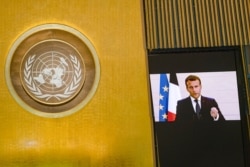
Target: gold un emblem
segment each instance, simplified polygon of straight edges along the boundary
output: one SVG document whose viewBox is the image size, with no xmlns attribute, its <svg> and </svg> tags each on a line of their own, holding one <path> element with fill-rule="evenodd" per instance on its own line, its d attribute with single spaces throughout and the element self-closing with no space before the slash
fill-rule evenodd
<svg viewBox="0 0 250 167">
<path fill-rule="evenodd" d="M 7 84 L 11 93 L 18 103 L 27 110 L 35 114 L 40 116 L 56 118 L 68 115 L 73 113 L 84 107 L 93 96 L 99 80 L 99 62 L 94 47 L 86 37 L 78 31 L 68 26 L 55 24 L 47 24 L 32 28 L 19 37 L 13 45 L 9 53 L 6 65 L 6 76 Z"/>
</svg>

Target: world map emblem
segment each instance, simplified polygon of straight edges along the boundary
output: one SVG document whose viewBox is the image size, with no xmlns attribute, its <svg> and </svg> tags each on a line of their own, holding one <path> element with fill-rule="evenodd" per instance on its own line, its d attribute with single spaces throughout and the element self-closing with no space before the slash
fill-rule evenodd
<svg viewBox="0 0 250 167">
<path fill-rule="evenodd" d="M 40 54 L 40 55 L 33 54 L 28 56 L 22 63 L 21 70 L 21 78 L 25 89 L 30 96 L 36 100 L 42 103 L 51 105 L 55 105 L 60 104 L 66 102 L 70 100 L 76 96 L 79 91 L 84 83 L 84 65 L 83 61 L 79 56 L 71 54 L 67 55 L 63 53 L 56 51 L 51 50 Z"/>
<path fill-rule="evenodd" d="M 6 63 L 6 81 L 10 92 L 14 99 L 26 110 L 38 116 L 54 118 L 63 117 L 74 113 L 83 109 L 83 108 L 93 97 L 97 88 L 100 76 L 100 67 L 97 54 L 93 45 L 87 37 L 77 30 L 69 26 L 58 24 L 44 24 L 30 29 L 23 33 L 14 43 L 9 51 Z"/>
</svg>

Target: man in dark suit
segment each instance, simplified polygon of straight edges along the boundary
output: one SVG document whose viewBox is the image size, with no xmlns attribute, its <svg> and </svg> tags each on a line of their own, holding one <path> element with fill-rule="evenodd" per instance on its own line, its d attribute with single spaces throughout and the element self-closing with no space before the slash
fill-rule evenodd
<svg viewBox="0 0 250 167">
<path fill-rule="evenodd" d="M 208 122 L 217 121 L 224 121 L 225 119 L 222 114 L 215 99 L 207 97 L 205 97 L 201 95 L 201 91 L 202 87 L 200 78 L 194 75 L 190 75 L 186 78 L 185 82 L 187 91 L 189 92 L 190 96 L 177 102 L 176 121 L 205 121 L 210 121 Z"/>
</svg>

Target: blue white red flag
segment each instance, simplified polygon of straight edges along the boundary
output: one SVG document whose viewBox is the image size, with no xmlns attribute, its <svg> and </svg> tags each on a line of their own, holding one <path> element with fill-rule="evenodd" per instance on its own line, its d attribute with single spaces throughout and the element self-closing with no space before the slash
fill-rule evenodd
<svg viewBox="0 0 250 167">
<path fill-rule="evenodd" d="M 153 99 L 154 113 L 154 117 L 156 122 L 171 122 L 175 121 L 176 115 L 176 109 L 177 101 L 182 98 L 181 97 L 180 91 L 176 75 L 177 74 L 152 74 L 150 75 L 151 83 L 151 90 Z"/>
</svg>

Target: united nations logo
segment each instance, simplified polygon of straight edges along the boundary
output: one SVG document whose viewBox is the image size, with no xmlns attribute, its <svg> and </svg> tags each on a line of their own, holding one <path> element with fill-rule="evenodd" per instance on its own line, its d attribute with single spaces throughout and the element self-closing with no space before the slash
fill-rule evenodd
<svg viewBox="0 0 250 167">
<path fill-rule="evenodd" d="M 35 27 L 25 33 L 14 43 L 12 48 L 9 53 L 6 65 L 6 79 L 10 91 L 19 104 L 29 111 L 39 116 L 52 117 L 60 117 L 68 115 L 77 111 L 84 107 L 94 94 L 99 80 L 99 63 L 94 48 L 88 39 L 82 34 L 76 30 L 68 26 L 52 24 Z"/>
<path fill-rule="evenodd" d="M 68 44 L 64 42 L 56 40 L 50 40 L 48 41 L 44 41 L 38 44 L 31 49 L 26 55 L 21 65 L 21 79 L 26 92 L 33 98 L 38 101 L 45 104 L 52 105 L 56 105 L 67 102 L 76 96 L 83 85 L 85 80 L 84 73 L 84 63 L 81 57 L 75 50 L 75 49 Z M 67 50 L 61 49 L 59 48 L 67 48 Z"/>
</svg>

